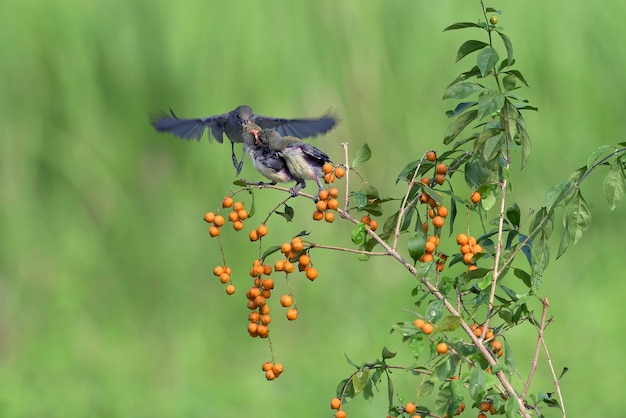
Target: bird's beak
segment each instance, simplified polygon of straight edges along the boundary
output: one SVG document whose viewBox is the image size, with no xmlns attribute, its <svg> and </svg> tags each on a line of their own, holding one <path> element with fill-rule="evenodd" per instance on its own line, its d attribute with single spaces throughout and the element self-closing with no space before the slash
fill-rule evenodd
<svg viewBox="0 0 626 418">
<path fill-rule="evenodd" d="M 259 131 L 255 129 L 251 129 L 250 132 L 254 135 L 255 139 L 255 145 L 259 145 L 260 143 L 258 136 L 259 132 Z"/>
</svg>

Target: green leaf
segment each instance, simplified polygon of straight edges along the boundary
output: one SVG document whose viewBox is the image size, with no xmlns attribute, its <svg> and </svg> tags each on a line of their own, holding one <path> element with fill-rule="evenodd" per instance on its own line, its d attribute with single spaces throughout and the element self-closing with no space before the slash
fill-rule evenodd
<svg viewBox="0 0 626 418">
<path fill-rule="evenodd" d="M 506 211 L 506 217 L 511 224 L 517 228 L 519 228 L 521 216 L 521 212 L 519 207 L 517 203 L 514 203 L 510 205 Z"/>
<path fill-rule="evenodd" d="M 575 245 L 581 237 L 584 231 L 588 229 L 591 219 L 591 215 L 588 206 L 581 193 L 578 189 L 575 195 L 565 207 L 564 222 L 566 228 L 569 229 L 570 237 L 571 240 Z"/>
<path fill-rule="evenodd" d="M 236 179 L 238 180 L 233 181 L 233 185 L 234 185 L 238 186 L 243 187 L 247 186 L 247 184 L 245 180 L 241 179 Z"/>
<path fill-rule="evenodd" d="M 513 75 L 522 82 L 525 86 L 530 87 L 529 83 L 527 82 L 520 71 L 516 70 L 509 70 L 504 73 L 506 73 L 510 75 Z"/>
<path fill-rule="evenodd" d="M 366 230 L 365 223 L 361 222 L 360 222 L 353 228 L 352 233 L 352 242 L 357 245 L 361 244 L 365 239 L 366 235 Z"/>
<path fill-rule="evenodd" d="M 511 348 L 507 340 L 505 338 L 504 341 L 504 351 L 505 363 L 508 367 L 509 369 L 507 373 L 507 374 L 512 375 L 515 370 L 515 362 Z"/>
<path fill-rule="evenodd" d="M 474 399 L 481 398 L 485 391 L 485 387 L 486 383 L 483 371 L 478 367 L 474 367 L 470 376 L 469 383 L 469 390 L 470 396 Z"/>
<path fill-rule="evenodd" d="M 371 158 L 371 150 L 367 144 L 368 143 L 364 143 L 359 149 L 352 163 L 352 167 L 354 168 L 367 161 Z"/>
<path fill-rule="evenodd" d="M 509 418 L 514 418 L 518 416 L 519 409 L 519 405 L 517 400 L 515 397 L 509 396 L 505 404 L 505 409 L 506 417 Z"/>
<path fill-rule="evenodd" d="M 499 31 L 497 31 L 501 38 L 505 46 L 507 52 L 508 66 L 512 65 L 513 61 L 513 47 L 510 38 L 503 33 Z"/>
<path fill-rule="evenodd" d="M 477 65 L 483 77 L 487 75 L 491 71 L 495 68 L 499 60 L 497 52 L 494 48 L 489 47 L 482 50 L 479 54 L 477 60 Z"/>
<path fill-rule="evenodd" d="M 365 193 L 357 192 L 352 192 L 352 200 L 357 207 L 358 208 L 362 209 L 363 207 L 367 206 L 368 202 L 368 199 L 366 194 Z"/>
<path fill-rule="evenodd" d="M 521 143 L 522 150 L 521 165 L 522 170 L 527 164 L 531 149 L 531 141 L 526 129 L 525 121 L 522 119 L 520 114 L 520 118 L 518 121 L 517 126 Z"/>
<path fill-rule="evenodd" d="M 365 368 L 361 368 L 355 374 L 353 378 L 352 382 L 354 389 L 355 395 L 358 395 L 364 389 L 367 384 L 369 380 L 369 369 Z"/>
<path fill-rule="evenodd" d="M 482 41 L 472 40 L 468 40 L 460 46 L 456 56 L 456 62 L 460 61 L 464 57 L 471 53 L 482 49 L 490 45 Z"/>
<path fill-rule="evenodd" d="M 443 313 L 444 305 L 442 300 L 437 299 L 430 302 L 425 312 L 425 319 L 427 322 L 436 323 L 441 317 Z"/>
<path fill-rule="evenodd" d="M 452 81 L 449 85 L 450 86 L 455 84 L 469 79 L 480 75 L 480 71 L 476 65 L 472 69 L 466 72 L 460 74 L 457 78 Z"/>
<path fill-rule="evenodd" d="M 260 258 L 262 260 L 263 260 L 268 256 L 280 250 L 282 248 L 279 246 L 272 246 L 265 251 Z"/>
<path fill-rule="evenodd" d="M 466 28 L 482 28 L 479 24 L 471 22 L 458 22 L 447 27 L 442 31 L 445 31 L 454 30 Z"/>
<path fill-rule="evenodd" d="M 385 345 L 382 350 L 382 358 L 385 359 L 390 359 L 395 357 L 397 353 L 397 352 L 390 351 Z"/>
<path fill-rule="evenodd" d="M 473 121 L 476 119 L 478 112 L 477 108 L 466 112 L 461 115 L 451 124 L 450 124 L 444 137 L 444 144 L 448 144 L 458 136 L 463 130 L 466 127 Z"/>
<path fill-rule="evenodd" d="M 603 185 L 604 193 L 609 205 L 610 210 L 613 211 L 621 199 L 623 198 L 626 187 L 626 178 L 623 166 L 618 158 L 611 166 L 611 168 L 604 180 Z"/>
<path fill-rule="evenodd" d="M 476 83 L 466 82 L 453 85 L 447 88 L 444 94 L 443 99 L 452 99 L 450 98 L 459 99 L 464 99 L 468 97 L 477 92 L 483 91 L 486 89 L 481 85 Z"/>
<path fill-rule="evenodd" d="M 422 337 L 422 334 L 416 334 L 416 336 L 412 338 L 408 341 L 408 347 L 412 354 L 415 359 L 419 358 L 419 356 L 422 352 L 424 348 L 424 341 Z"/>
<path fill-rule="evenodd" d="M 461 323 L 461 318 L 462 317 L 449 315 L 444 318 L 441 323 L 438 327 L 438 331 L 440 332 L 447 331 L 453 331 L 459 327 Z"/>
<path fill-rule="evenodd" d="M 614 149 L 614 147 L 609 145 L 603 145 L 605 146 L 601 146 L 594 151 L 591 155 L 589 155 L 587 162 L 587 171 L 589 171 L 598 160 L 601 156 L 602 158 L 606 152 L 610 149 Z"/>
<path fill-rule="evenodd" d="M 488 139 L 485 143 L 483 151 L 483 157 L 485 161 L 490 161 L 498 156 L 503 147 L 505 138 L 504 133 L 500 132 L 498 134 L 493 136 Z"/>
<path fill-rule="evenodd" d="M 478 120 L 482 120 L 485 116 L 489 116 L 494 113 L 499 112 L 505 104 L 505 99 L 504 95 L 498 92 L 491 92 L 491 93 L 480 95 L 478 101 Z"/>
<path fill-rule="evenodd" d="M 571 235 L 569 231 L 569 228 L 566 226 L 563 231 L 562 235 L 557 254 L 555 258 L 557 259 L 564 254 L 567 249 L 569 246 L 571 239 Z"/>
<path fill-rule="evenodd" d="M 426 380 L 426 382 L 425 380 L 419 389 L 418 388 L 420 396 L 428 396 L 433 392 L 434 388 L 434 382 L 430 380 Z"/>
<path fill-rule="evenodd" d="M 293 218 L 294 214 L 294 212 L 293 208 L 292 208 L 286 204 L 284 204 L 284 212 L 275 211 L 276 214 L 281 216 L 287 220 L 287 222 L 291 222 Z"/>
<path fill-rule="evenodd" d="M 415 264 L 419 259 L 424 253 L 425 251 L 425 246 L 426 240 L 421 236 L 415 236 L 410 238 L 408 242 L 408 251 Z"/>
<path fill-rule="evenodd" d="M 517 268 L 514 268 L 514 275 L 520 279 L 526 286 L 530 288 L 531 286 L 531 278 L 529 274 L 525 271 Z"/>
</svg>

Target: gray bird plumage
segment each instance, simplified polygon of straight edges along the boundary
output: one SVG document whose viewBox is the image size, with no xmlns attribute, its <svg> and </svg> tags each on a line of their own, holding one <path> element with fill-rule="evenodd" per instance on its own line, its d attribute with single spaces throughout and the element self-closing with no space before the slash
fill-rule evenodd
<svg viewBox="0 0 626 418">
<path fill-rule="evenodd" d="M 296 195 L 300 189 L 306 187 L 306 180 L 311 179 L 317 183 L 318 187 L 318 192 L 323 188 L 319 178 L 323 175 L 322 167 L 326 162 L 330 162 L 329 156 L 319 149 L 309 144 L 303 142 L 298 138 L 290 136 L 283 136 L 275 130 L 271 129 L 263 129 L 259 135 L 259 140 L 284 159 L 288 169 L 292 176 L 297 182 L 296 186 L 292 190 L 292 194 Z"/>
<path fill-rule="evenodd" d="M 326 133 L 336 125 L 338 119 L 330 114 L 326 114 L 318 118 L 287 119 L 256 115 L 248 105 L 241 105 L 230 112 L 202 118 L 190 119 L 179 119 L 170 108 L 170 114 L 162 112 L 152 116 L 151 123 L 157 131 L 170 133 L 178 137 L 189 140 L 200 140 L 205 130 L 210 129 L 211 134 L 219 144 L 223 142 L 224 133 L 231 142 L 233 163 L 239 175 L 242 167 L 244 155 L 239 162 L 234 149 L 234 144 L 243 142 L 243 127 L 249 122 L 253 122 L 263 128 L 274 128 L 282 135 L 294 135 L 302 138 L 315 136 Z"/>
<path fill-rule="evenodd" d="M 261 127 L 251 122 L 243 128 L 244 151 L 249 155 L 254 167 L 258 172 L 271 181 L 270 184 L 283 183 L 294 181 L 293 177 L 289 171 L 285 160 L 279 156 L 277 152 L 270 150 L 268 146 L 259 141 L 258 136 L 261 131 Z M 262 181 L 259 185 L 263 185 Z"/>
</svg>

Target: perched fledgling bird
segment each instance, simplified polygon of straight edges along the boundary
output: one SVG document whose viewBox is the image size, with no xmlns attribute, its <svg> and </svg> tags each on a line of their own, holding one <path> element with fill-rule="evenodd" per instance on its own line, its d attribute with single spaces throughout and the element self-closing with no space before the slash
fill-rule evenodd
<svg viewBox="0 0 626 418">
<path fill-rule="evenodd" d="M 258 136 L 263 128 L 251 122 L 243 128 L 244 151 L 249 155 L 254 167 L 258 172 L 271 181 L 269 184 L 284 183 L 295 180 L 289 171 L 285 160 L 279 156 L 277 152 L 270 150 L 268 146 L 259 141 Z M 265 184 L 260 181 L 259 185 Z"/>
<path fill-rule="evenodd" d="M 259 135 L 259 139 L 262 143 L 267 145 L 271 151 L 277 152 L 280 157 L 284 158 L 288 169 L 292 176 L 297 182 L 296 186 L 290 190 L 293 196 L 297 195 L 300 189 L 306 187 L 305 180 L 310 179 L 314 180 L 318 186 L 318 192 L 323 188 L 319 178 L 323 175 L 322 167 L 326 162 L 330 162 L 329 156 L 317 148 L 309 144 L 303 142 L 298 138 L 290 136 L 283 136 L 275 130 L 271 129 L 263 129 Z"/>
<path fill-rule="evenodd" d="M 153 116 L 151 122 L 155 129 L 160 132 L 168 132 L 178 137 L 189 140 L 193 139 L 200 140 L 206 128 L 210 129 L 212 135 L 219 143 L 223 143 L 224 132 L 231 142 L 232 152 L 232 160 L 238 176 L 243 165 L 244 154 L 239 162 L 235 153 L 234 144 L 243 142 L 243 127 L 249 122 L 253 122 L 263 128 L 274 128 L 282 135 L 293 135 L 301 138 L 310 137 L 325 133 L 333 128 L 337 122 L 337 118 L 328 113 L 318 118 L 286 119 L 264 116 L 254 114 L 251 108 L 246 105 L 242 105 L 227 113 L 195 119 L 179 119 L 170 108 L 171 115 L 164 113 L 160 113 Z"/>
</svg>

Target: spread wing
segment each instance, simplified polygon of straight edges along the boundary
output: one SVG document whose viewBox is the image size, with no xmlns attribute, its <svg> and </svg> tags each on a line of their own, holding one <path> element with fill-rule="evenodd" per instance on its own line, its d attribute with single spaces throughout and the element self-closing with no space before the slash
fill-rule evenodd
<svg viewBox="0 0 626 418">
<path fill-rule="evenodd" d="M 288 135 L 295 136 L 299 138 L 313 137 L 327 132 L 333 128 L 338 122 L 337 118 L 330 114 L 326 114 L 318 118 L 288 119 L 276 118 L 258 115 L 254 115 L 252 120 L 263 128 L 271 128 L 276 130 L 283 136 Z"/>
<path fill-rule="evenodd" d="M 151 116 L 151 123 L 158 132 L 167 132 L 182 139 L 193 140 L 191 139 L 200 140 L 206 128 L 210 128 L 212 136 L 221 144 L 223 141 L 223 136 L 228 119 L 229 113 L 194 119 L 179 119 L 170 108 L 170 115 L 164 112 L 160 112 Z"/>
</svg>

